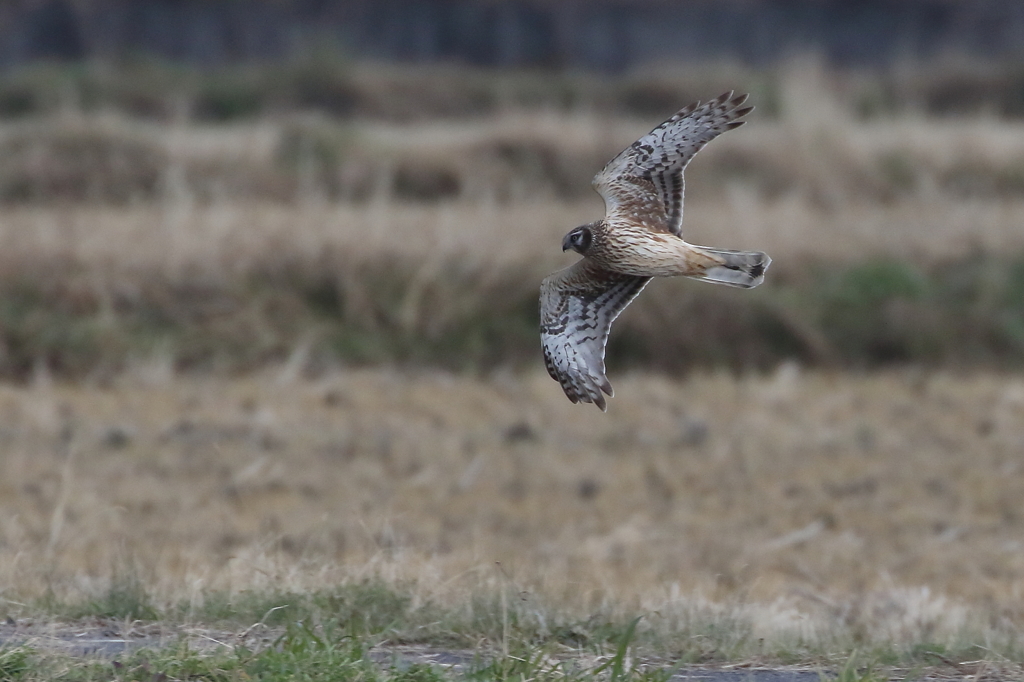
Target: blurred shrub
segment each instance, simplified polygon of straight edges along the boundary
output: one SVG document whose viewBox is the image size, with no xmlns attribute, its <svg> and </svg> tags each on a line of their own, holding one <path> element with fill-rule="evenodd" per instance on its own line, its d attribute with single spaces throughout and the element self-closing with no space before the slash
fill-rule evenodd
<svg viewBox="0 0 1024 682">
<path fill-rule="evenodd" d="M 476 146 L 470 152 L 473 165 L 468 169 L 471 174 L 478 168 L 487 170 L 495 187 L 499 189 L 498 198 L 506 200 L 520 199 L 523 189 L 535 195 L 546 195 L 570 199 L 593 196 L 591 181 L 595 172 L 603 166 L 607 159 L 603 153 L 591 156 L 569 146 L 561 146 L 554 140 L 542 138 L 516 137 L 508 135 L 501 135 Z M 521 189 L 518 195 L 515 190 L 517 186 Z"/>
<path fill-rule="evenodd" d="M 415 165 L 411 164 L 401 165 L 395 169 L 391 190 L 394 197 L 401 200 L 418 201 L 438 201 L 457 198 L 461 192 L 462 183 L 458 173 L 452 169 L 439 164 L 420 163 Z"/>
<path fill-rule="evenodd" d="M 878 159 L 878 171 L 884 188 L 893 195 L 904 195 L 912 193 L 918 186 L 921 169 L 920 164 L 907 153 L 898 150 L 894 150 L 882 154 Z"/>
<path fill-rule="evenodd" d="M 1018 64 L 999 70 L 981 70 L 964 66 L 931 70 L 905 82 L 906 88 L 904 96 L 918 97 L 928 112 L 944 115 L 958 115 L 984 113 L 1016 117 L 1024 116 L 1024 71 Z"/>
<path fill-rule="evenodd" d="M 197 90 L 191 97 L 193 102 L 192 115 L 199 121 L 227 122 L 239 119 L 254 117 L 264 111 L 268 94 L 266 84 L 249 73 L 218 73 L 200 81 Z"/>
<path fill-rule="evenodd" d="M 940 178 L 941 187 L 952 196 L 967 198 L 983 198 L 1017 196 L 1024 196 L 1024 158 L 1017 158 L 1004 165 L 994 165 L 979 159 L 967 159 L 946 171 Z"/>
<path fill-rule="evenodd" d="M 109 372 L 160 349 L 182 370 L 247 370 L 287 359 L 298 346 L 309 346 L 310 368 L 332 363 L 425 365 L 480 372 L 498 366 L 539 367 L 537 296 L 541 273 L 536 262 L 498 266 L 456 258 L 437 264 L 426 277 L 422 265 L 384 252 L 373 258 L 336 250 L 300 260 L 283 253 L 247 274 L 213 279 L 186 274 L 181 281 L 153 272 L 136 272 L 132 285 L 101 295 L 93 274 L 78 272 L 72 263 L 16 263 L 0 269 L 0 377 L 26 378 L 43 362 L 53 373 L 70 377 Z M 617 322 L 608 347 L 609 361 L 622 370 L 631 366 L 677 374 L 699 367 L 726 367 L 736 370 L 767 369 L 791 358 L 806 364 L 867 368 L 898 363 L 932 366 L 1022 367 L 1024 355 L 1024 256 L 1006 260 L 976 256 L 924 270 L 898 261 L 873 261 L 808 273 L 773 270 L 772 286 L 746 292 L 670 279 L 649 288 Z"/>
<path fill-rule="evenodd" d="M 34 93 L 29 88 L 17 83 L 4 83 L 0 88 L 0 119 L 14 119 L 24 117 L 36 112 L 38 108 Z"/>
<path fill-rule="evenodd" d="M 99 129 L 70 127 L 36 127 L 23 129 L 0 140 L 0 201 L 11 203 L 47 203 L 57 201 L 117 203 L 154 198 L 166 161 L 162 148 L 146 140 Z"/>
<path fill-rule="evenodd" d="M 165 127 L 102 116 L 68 116 L 7 124 L 0 132 L 0 202 L 80 201 L 118 203 L 157 198 L 161 178 L 175 173 L 193 198 L 291 201 L 315 195 L 328 200 L 363 201 L 373 197 L 425 203 L 462 199 L 506 203 L 543 198 L 575 201 L 594 198 L 591 177 L 625 144 L 583 118 L 568 116 L 531 127 L 529 118 L 511 117 L 476 123 L 464 137 L 457 127 L 439 126 L 436 133 L 421 136 L 397 125 L 391 135 L 380 135 L 381 127 L 316 115 L 286 114 L 226 131 L 212 154 L 205 141 L 221 132 L 204 126 Z M 725 136 L 699 161 L 700 169 L 687 178 L 688 200 L 723 200 L 736 189 L 765 201 L 795 197 L 828 210 L 859 202 L 897 202 L 909 199 L 930 200 L 939 194 L 956 199 L 1018 199 L 1024 196 L 1024 145 L 1003 149 L 1003 130 L 977 127 L 961 134 L 940 124 L 931 129 L 936 138 L 908 141 L 888 136 L 877 142 L 870 128 L 853 127 L 851 135 L 820 135 L 794 126 L 750 127 L 744 135 Z M 244 114 L 246 106 L 223 103 L 214 116 L 221 122 Z M 982 144 L 970 144 L 974 134 Z"/>
<path fill-rule="evenodd" d="M 610 77 L 558 71 L 503 71 L 451 66 L 399 67 L 354 64 L 332 52 L 317 52 L 302 59 L 281 63 L 233 65 L 204 70 L 145 58 L 74 65 L 34 65 L 0 72 L 0 119 L 52 112 L 62 106 L 85 110 L 110 109 L 145 118 L 168 119 L 190 108 L 199 120 L 224 121 L 290 111 L 318 111 L 333 118 L 360 117 L 399 121 L 476 117 L 510 109 L 543 109 L 557 111 L 597 111 L 646 118 L 659 118 L 696 99 L 706 99 L 728 88 L 753 93 L 761 117 L 778 119 L 795 103 L 787 101 L 789 84 L 805 78 L 807 59 L 767 70 L 725 65 L 660 70 Z M 820 97 L 832 100 L 856 117 L 872 119 L 914 110 L 941 116 L 987 114 L 1018 118 L 1024 115 L 1024 70 L 1017 64 L 960 64 L 947 62 L 859 72 L 821 67 Z"/>
<path fill-rule="evenodd" d="M 61 105 L 77 106 L 78 82 L 82 75 L 81 68 L 44 64 L 37 64 L 0 74 L 0 119 L 16 119 L 57 110 Z"/>
<path fill-rule="evenodd" d="M 820 308 L 819 319 L 823 333 L 840 355 L 868 364 L 876 364 L 926 358 L 931 345 L 930 341 L 939 331 L 928 324 L 930 315 L 929 283 L 927 279 L 911 265 L 900 261 L 878 261 L 856 266 L 832 276 L 825 274 L 818 304 Z"/>
<path fill-rule="evenodd" d="M 332 199 L 344 198 L 364 197 L 368 189 L 360 187 L 358 192 L 343 193 L 341 173 L 348 153 L 352 145 L 351 135 L 346 130 L 322 121 L 310 121 L 296 120 L 283 125 L 275 152 L 275 158 L 278 168 L 291 177 L 300 185 L 299 191 L 317 191 Z"/>
<path fill-rule="evenodd" d="M 349 68 L 336 58 L 326 58 L 321 60 L 308 59 L 298 63 L 291 68 L 278 70 L 271 78 L 281 81 L 272 90 L 288 93 L 287 103 L 296 108 L 304 110 L 314 110 L 336 117 L 348 117 L 355 112 L 359 96 Z"/>
</svg>

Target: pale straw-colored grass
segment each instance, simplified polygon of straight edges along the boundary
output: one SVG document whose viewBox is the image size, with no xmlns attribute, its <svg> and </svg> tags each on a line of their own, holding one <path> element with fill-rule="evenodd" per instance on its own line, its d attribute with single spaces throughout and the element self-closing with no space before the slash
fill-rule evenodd
<svg viewBox="0 0 1024 682">
<path fill-rule="evenodd" d="M 576 613 L 643 610 L 669 620 L 745 617 L 767 641 L 845 637 L 852 641 L 970 641 L 984 645 L 1024 627 L 1024 470 L 1024 378 L 981 373 L 895 371 L 867 375 L 812 372 L 787 364 L 768 376 L 702 372 L 681 380 L 610 370 L 617 393 L 607 414 L 567 403 L 557 385 L 537 370 L 518 375 L 499 369 L 480 377 L 386 368 L 332 371 L 307 379 L 300 346 L 291 363 L 238 378 L 179 376 L 161 352 L 131 360 L 122 374 L 76 385 L 55 382 L 42 370 L 33 385 L 0 385 L 0 612 L 21 613 L 47 591 L 68 600 L 102 591 L 128 565 L 160 604 L 194 602 L 215 591 L 308 590 L 369 577 L 412 584 L 417 597 L 455 607 L 475 590 L 514 585 L 530 598 Z M 136 206 L 13 206 L 0 213 L 0 275 L 60 273 L 73 303 L 77 286 L 102 302 L 156 280 L 233 282 L 278 265 L 314 263 L 328 251 L 342 263 L 423 262 L 417 281 L 441 278 L 459 258 L 478 271 L 519 266 L 530 281 L 572 259 L 557 252 L 563 233 L 602 214 L 598 196 L 563 201 L 523 186 L 512 202 L 498 199 L 487 175 L 462 199 L 426 205 L 395 202 L 384 187 L 362 203 L 332 203 L 312 190 L 292 203 L 226 195 L 200 200 L 182 179 L 180 166 L 199 157 L 269 164 L 276 148 L 277 124 L 263 122 L 248 130 L 133 128 L 164 146 L 171 160 L 159 198 Z M 1007 255 L 1024 248 L 1024 200 L 1019 196 L 947 196 L 934 180 L 968 154 L 991 167 L 1013 165 L 1024 155 L 1020 124 L 991 121 L 855 121 L 820 102 L 775 121 L 753 121 L 709 147 L 691 168 L 684 229 L 694 242 L 769 251 L 776 273 L 799 273 L 807 263 L 890 255 L 924 261 L 959 257 L 974 249 Z M 452 164 L 469 178 L 475 169 L 452 144 L 529 135 L 596 158 L 629 142 L 655 122 L 603 120 L 588 111 L 565 120 L 543 112 L 505 112 L 498 120 L 422 127 L 360 123 L 364 158 L 379 152 L 383 173 L 404 154 Z M 907 161 L 917 183 L 889 196 L 875 161 L 891 153 Z M 758 172 L 711 182 L 730 153 Z"/>
<path fill-rule="evenodd" d="M 571 262 L 571 255 L 561 256 L 558 246 L 567 229 L 602 215 L 600 199 L 572 204 L 553 202 L 524 203 L 513 208 L 463 202 L 433 206 L 337 204 L 300 208 L 271 204 L 235 202 L 191 207 L 182 213 L 175 207 L 40 209 L 8 209 L 0 217 L 0 255 L 4 268 L 29 269 L 33 262 L 64 262 L 88 271 L 96 281 L 125 276 L 144 278 L 150 272 L 176 281 L 192 272 L 228 280 L 283 263 L 315 263 L 324 252 L 342 253 L 354 263 L 382 263 L 392 256 L 431 262 L 460 257 L 471 267 L 533 264 L 530 276 Z M 839 262 L 882 256 L 905 257 L 918 262 L 961 258 L 974 251 L 1009 255 L 1024 247 L 1024 201 L 906 201 L 890 207 L 858 203 L 836 211 L 816 207 L 794 196 L 767 202 L 738 189 L 719 205 L 699 204 L 686 208 L 687 237 L 695 242 L 734 248 L 760 248 L 772 254 L 777 269 L 793 272 L 809 259 Z"/>
</svg>

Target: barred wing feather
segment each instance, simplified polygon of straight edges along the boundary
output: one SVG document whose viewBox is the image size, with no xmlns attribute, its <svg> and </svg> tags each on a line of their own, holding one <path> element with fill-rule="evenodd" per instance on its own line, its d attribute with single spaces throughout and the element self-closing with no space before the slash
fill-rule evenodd
<svg viewBox="0 0 1024 682">
<path fill-rule="evenodd" d="M 605 373 L 604 355 L 611 324 L 621 312 L 645 287 L 651 278 L 619 274 L 604 270 L 585 259 L 546 278 L 541 285 L 541 337 L 546 367 L 550 376 L 560 383 L 567 396 L 573 403 L 588 402 L 596 404 L 603 412 L 607 409 L 604 394 L 611 396 L 613 391 Z"/>
<path fill-rule="evenodd" d="M 686 107 L 642 137 L 608 163 L 594 178 L 593 185 L 605 200 L 607 218 L 624 217 L 640 222 L 651 228 L 681 236 L 684 182 L 683 171 L 693 156 L 711 140 L 727 130 L 741 126 L 745 121 L 736 120 L 752 111 L 753 107 L 741 107 L 747 98 L 746 94 L 733 97 L 732 91 L 706 103 L 695 103 Z"/>
</svg>

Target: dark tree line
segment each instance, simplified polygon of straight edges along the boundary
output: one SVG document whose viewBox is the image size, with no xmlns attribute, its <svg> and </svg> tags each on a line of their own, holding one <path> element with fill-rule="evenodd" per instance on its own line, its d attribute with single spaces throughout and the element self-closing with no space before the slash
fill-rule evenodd
<svg viewBox="0 0 1024 682">
<path fill-rule="evenodd" d="M 766 64 L 811 49 L 840 64 L 878 64 L 901 58 L 926 59 L 939 53 L 957 53 L 997 60 L 1024 59 L 1024 0 L 559 0 L 544 2 L 540 0 L 0 0 L 0 64 L 9 65 L 40 59 L 120 58 L 147 55 L 203 65 L 287 57 L 326 45 L 352 56 L 411 62 L 453 61 L 480 65 L 562 67 L 609 71 L 658 60 L 736 58 L 752 64 Z"/>
</svg>

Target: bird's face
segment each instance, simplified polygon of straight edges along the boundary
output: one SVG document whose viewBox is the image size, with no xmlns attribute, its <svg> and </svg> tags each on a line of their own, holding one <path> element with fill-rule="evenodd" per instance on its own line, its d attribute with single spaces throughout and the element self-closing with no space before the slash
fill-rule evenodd
<svg viewBox="0 0 1024 682">
<path fill-rule="evenodd" d="M 576 228 L 569 232 L 565 237 L 562 244 L 563 252 L 571 249 L 583 255 L 590 247 L 593 241 L 593 234 L 590 225 L 584 225 Z"/>
</svg>

